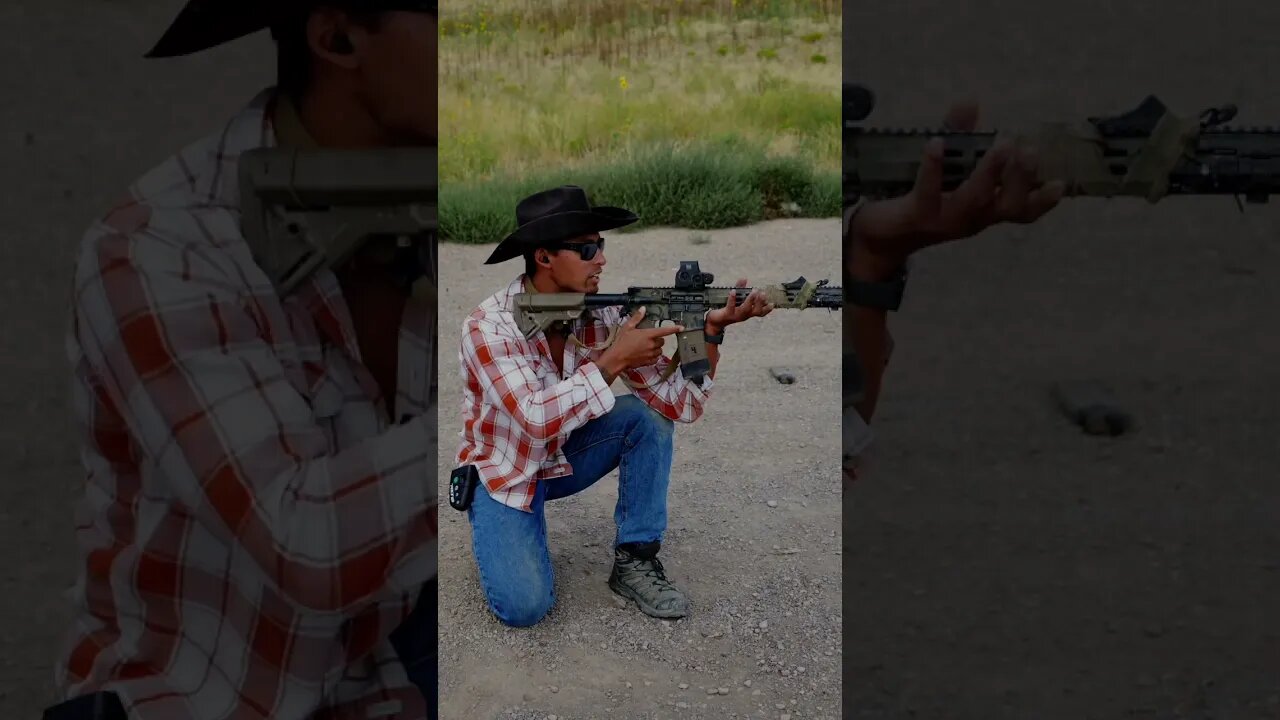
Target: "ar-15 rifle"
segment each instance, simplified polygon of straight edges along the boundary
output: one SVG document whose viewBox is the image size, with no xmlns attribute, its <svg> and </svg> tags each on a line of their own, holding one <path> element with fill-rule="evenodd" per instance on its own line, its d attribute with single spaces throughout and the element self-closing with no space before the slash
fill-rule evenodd
<svg viewBox="0 0 1280 720">
<path fill-rule="evenodd" d="M 414 282 L 414 292 L 431 292 L 436 274 L 437 188 L 437 156 L 435 148 L 309 149 L 275 147 L 253 149 L 242 154 L 239 164 L 242 230 L 258 265 L 264 270 L 283 298 L 321 266 L 335 267 L 346 261 L 372 235 L 396 236 L 398 252 L 411 253 L 431 282 Z"/>
<path fill-rule="evenodd" d="M 845 200 L 857 195 L 885 197 L 906 194 L 914 184 L 926 141 L 939 136 L 945 141 L 943 190 L 952 190 L 971 174 L 980 160 L 1002 136 L 1035 147 L 1039 161 L 1039 179 L 1064 181 L 1066 196 L 1143 197 L 1154 203 L 1166 195 L 1229 195 L 1246 197 L 1249 202 L 1266 202 L 1269 195 L 1280 191 L 1280 128 L 1226 126 L 1238 113 L 1234 104 L 1204 110 L 1197 119 L 1178 117 L 1152 95 L 1128 113 L 1112 117 L 1090 117 L 1086 123 L 1045 123 L 1028 133 L 960 132 L 941 129 L 904 129 L 864 128 L 857 125 L 874 109 L 874 95 L 862 86 L 846 85 L 844 94 L 843 163 Z"/>
<path fill-rule="evenodd" d="M 677 334 L 677 354 L 683 377 L 698 382 L 710 371 L 710 361 L 706 353 L 704 333 L 704 314 L 725 305 L 731 290 L 736 293 L 737 302 L 744 300 L 753 288 L 708 287 L 714 280 L 712 273 L 702 273 L 697 261 L 681 261 L 673 287 L 629 287 L 626 293 L 613 294 L 555 293 L 520 293 L 515 296 L 515 317 L 518 328 L 528 338 L 558 322 L 571 322 L 593 309 L 607 307 L 622 307 L 625 316 L 643 305 L 645 314 L 638 327 L 659 327 L 664 320 L 683 326 L 684 331 Z M 791 282 L 757 288 L 775 308 L 803 309 L 809 307 L 840 309 L 844 303 L 841 287 L 829 286 L 827 280 L 809 282 L 801 277 Z"/>
</svg>

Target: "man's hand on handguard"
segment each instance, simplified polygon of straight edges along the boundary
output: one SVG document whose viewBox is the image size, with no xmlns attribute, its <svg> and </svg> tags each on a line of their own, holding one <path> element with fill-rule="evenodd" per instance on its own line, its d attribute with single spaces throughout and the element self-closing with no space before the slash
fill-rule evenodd
<svg viewBox="0 0 1280 720">
<path fill-rule="evenodd" d="M 741 322 L 753 317 L 764 317 L 774 310 L 774 305 L 766 302 L 763 293 L 758 290 L 753 290 L 740 304 L 736 303 L 736 292 L 731 291 L 724 306 L 708 312 L 705 318 L 705 332 L 710 335 L 718 335 L 727 326 Z M 736 282 L 734 287 L 746 287 L 748 281 L 744 277 Z"/>
<path fill-rule="evenodd" d="M 650 328 L 641 328 L 637 327 L 645 315 L 645 308 L 641 307 L 634 312 L 619 328 L 613 343 L 602 354 L 597 363 L 606 381 L 610 383 L 625 370 L 654 364 L 662 356 L 664 337 L 684 331 L 683 326 L 678 325 Z"/>
<path fill-rule="evenodd" d="M 1043 184 L 1036 179 L 1038 164 L 1032 151 L 1015 151 L 1011 143 L 1002 140 L 983 157 L 970 177 L 952 192 L 943 192 L 943 141 L 936 137 L 927 144 L 914 187 L 908 195 L 868 203 L 855 215 L 850 232 L 852 245 L 849 255 L 850 270 L 857 279 L 877 279 L 895 271 L 909 255 L 928 247 L 973 236 L 993 225 L 1005 222 L 1024 224 L 1036 221 L 1056 206 L 1062 198 L 1064 186 L 1059 180 Z M 978 107 L 971 102 L 951 106 L 944 123 L 948 129 L 969 132 L 976 126 Z"/>
</svg>

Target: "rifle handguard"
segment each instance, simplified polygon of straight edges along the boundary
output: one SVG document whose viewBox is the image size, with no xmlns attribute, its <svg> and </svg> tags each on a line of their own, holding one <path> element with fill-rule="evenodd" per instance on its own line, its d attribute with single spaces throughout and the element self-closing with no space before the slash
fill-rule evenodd
<svg viewBox="0 0 1280 720">
<path fill-rule="evenodd" d="M 526 339 L 558 322 L 572 322 L 589 314 L 592 308 L 621 307 L 625 316 L 644 305 L 648 311 L 637 325 L 641 328 L 654 328 L 669 320 L 685 328 L 677 337 L 677 349 L 659 378 L 665 381 L 680 367 L 684 378 L 700 383 L 711 370 L 706 345 L 710 342 L 705 334 L 704 318 L 707 311 L 726 305 L 728 293 L 734 292 L 745 298 L 751 288 L 716 288 L 707 286 L 714 277 L 709 273 L 702 273 L 696 261 L 682 261 L 673 287 L 632 287 L 622 294 L 538 293 L 526 279 L 525 292 L 515 295 L 512 311 L 516 325 Z M 801 277 L 791 282 L 757 287 L 767 302 L 776 308 L 803 309 L 809 307 L 840 309 L 844 301 L 841 288 L 830 286 L 826 280 L 810 282 Z M 570 332 L 570 342 L 591 351 L 603 351 L 615 342 L 618 330 L 615 325 L 601 346 L 589 347 Z M 629 386 L 635 387 L 624 375 L 623 379 Z"/>
<path fill-rule="evenodd" d="M 1029 146 L 1035 148 L 1038 162 L 1037 179 L 1043 182 L 1058 180 L 1064 183 L 1066 196 L 1084 195 L 1098 197 L 1133 196 L 1156 202 L 1167 194 L 1170 177 L 1199 131 L 1199 122 L 1179 117 L 1170 112 L 1164 112 L 1141 148 L 1131 159 L 1123 174 L 1116 173 L 1104 151 L 1107 142 L 1092 124 L 1043 123 L 1032 131 L 997 135 L 997 143 L 1002 137 L 1011 140 L 1017 148 Z"/>
<path fill-rule="evenodd" d="M 1034 145 L 1039 155 L 1038 180 L 1064 182 L 1066 196 L 1141 197 L 1153 203 L 1172 195 L 1231 195 L 1255 203 L 1266 203 L 1269 196 L 1280 192 L 1280 127 L 1235 127 L 1224 125 L 1235 117 L 1238 109 L 1232 105 L 1209 108 L 1194 118 L 1176 115 L 1154 96 L 1148 96 L 1135 108 L 1117 116 L 1088 118 L 1086 123 L 1044 123 L 1023 131 L 993 132 L 967 132 L 944 129 L 863 128 L 852 122 L 844 122 L 843 153 L 843 193 L 846 204 L 868 197 L 892 197 L 909 193 L 915 184 L 925 143 L 935 135 L 944 139 L 943 188 L 947 192 L 962 184 L 999 139 L 1011 139 L 1016 146 Z"/>
</svg>

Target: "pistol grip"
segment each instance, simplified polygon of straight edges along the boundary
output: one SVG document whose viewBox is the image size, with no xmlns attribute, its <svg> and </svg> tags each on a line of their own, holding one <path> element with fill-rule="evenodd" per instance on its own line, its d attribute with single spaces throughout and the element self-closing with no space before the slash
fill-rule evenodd
<svg viewBox="0 0 1280 720">
<path fill-rule="evenodd" d="M 710 372 L 711 367 L 707 351 L 703 327 L 692 330 L 687 330 L 677 334 L 677 346 L 682 374 L 684 378 L 700 383 L 705 375 Z"/>
</svg>

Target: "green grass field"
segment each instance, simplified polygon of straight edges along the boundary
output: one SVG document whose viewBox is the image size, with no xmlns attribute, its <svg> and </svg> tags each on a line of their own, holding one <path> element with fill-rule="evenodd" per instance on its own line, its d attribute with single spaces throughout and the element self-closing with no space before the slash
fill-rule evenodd
<svg viewBox="0 0 1280 720">
<path fill-rule="evenodd" d="M 459 0 L 444 7 L 441 17 L 441 228 L 444 239 L 462 242 L 493 242 L 514 227 L 515 201 L 534 190 L 568 182 L 585 186 L 596 203 L 627 205 L 642 217 L 639 227 L 661 225 L 710 229 L 783 216 L 827 217 L 839 215 L 840 6 L 832 0 L 679 0 L 661 3 L 614 0 Z"/>
</svg>

